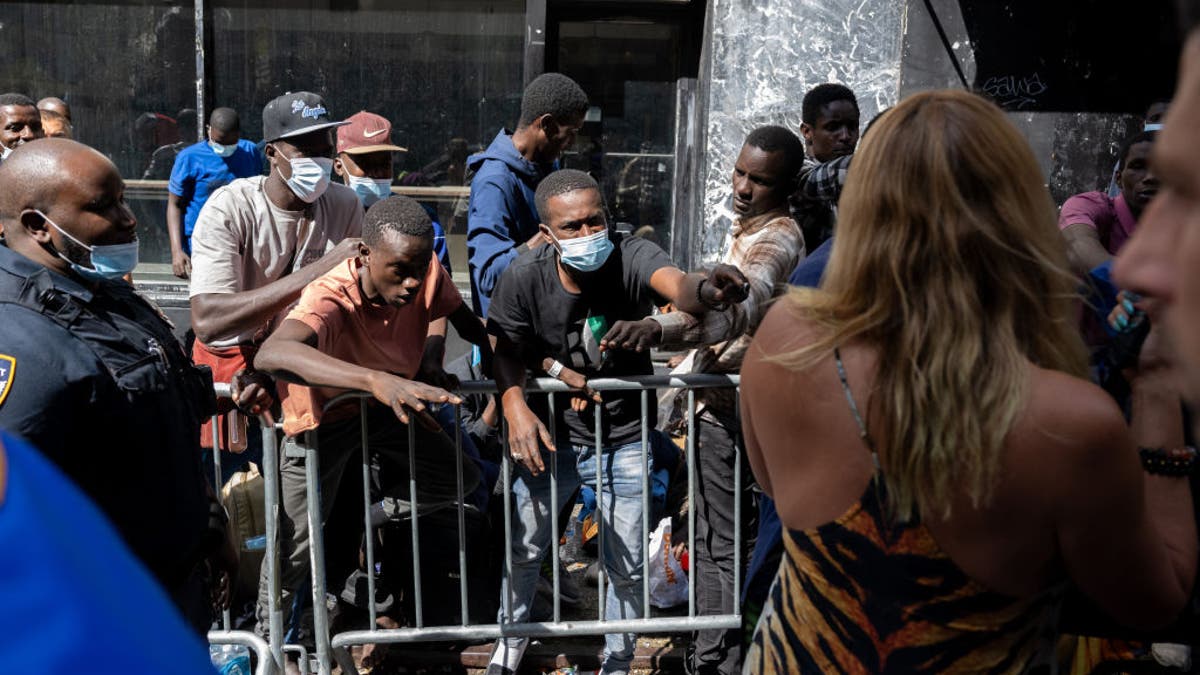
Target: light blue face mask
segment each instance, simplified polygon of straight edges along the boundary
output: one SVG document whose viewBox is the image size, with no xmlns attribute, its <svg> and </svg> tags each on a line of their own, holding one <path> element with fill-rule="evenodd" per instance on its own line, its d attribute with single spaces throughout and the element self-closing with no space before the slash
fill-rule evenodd
<svg viewBox="0 0 1200 675">
<path fill-rule="evenodd" d="M 222 158 L 227 158 L 232 156 L 236 151 L 238 147 L 236 143 L 231 145 L 220 144 L 210 139 L 209 138 L 208 145 L 216 155 Z"/>
<path fill-rule="evenodd" d="M 607 228 L 592 235 L 563 240 L 559 240 L 551 235 L 559 248 L 561 261 L 564 265 L 583 272 L 592 272 L 602 267 L 607 260 L 614 248 L 613 241 L 609 238 Z"/>
<path fill-rule="evenodd" d="M 376 179 L 355 176 L 347 174 L 349 185 L 355 192 L 364 206 L 368 208 L 377 202 L 391 196 L 391 179 Z"/>
<path fill-rule="evenodd" d="M 1144 131 L 1150 132 L 1151 131 L 1160 131 L 1163 126 L 1161 123 L 1144 123 Z"/>
<path fill-rule="evenodd" d="M 84 267 L 66 257 L 62 252 L 55 250 L 56 254 L 70 265 L 71 269 L 82 278 L 92 281 L 99 281 L 107 279 L 118 279 L 132 272 L 139 262 L 139 243 L 137 239 L 125 244 L 101 245 L 88 246 L 66 231 L 39 210 L 34 210 L 63 235 L 89 251 L 91 255 L 91 268 Z"/>
</svg>

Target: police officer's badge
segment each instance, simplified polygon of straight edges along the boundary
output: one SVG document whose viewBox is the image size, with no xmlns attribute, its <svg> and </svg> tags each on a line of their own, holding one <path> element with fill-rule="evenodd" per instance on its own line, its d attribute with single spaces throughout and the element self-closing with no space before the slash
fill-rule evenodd
<svg viewBox="0 0 1200 675">
<path fill-rule="evenodd" d="M 0 354 L 0 405 L 3 405 L 15 378 L 16 359 L 12 356 Z"/>
</svg>

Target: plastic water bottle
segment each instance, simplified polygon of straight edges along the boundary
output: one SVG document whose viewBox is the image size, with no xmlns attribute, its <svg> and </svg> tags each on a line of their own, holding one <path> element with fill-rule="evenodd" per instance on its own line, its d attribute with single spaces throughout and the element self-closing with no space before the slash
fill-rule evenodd
<svg viewBox="0 0 1200 675">
<path fill-rule="evenodd" d="M 221 675 L 251 675 L 252 671 L 249 651 L 247 647 L 239 645 L 210 645 L 210 659 L 212 664 Z"/>
</svg>

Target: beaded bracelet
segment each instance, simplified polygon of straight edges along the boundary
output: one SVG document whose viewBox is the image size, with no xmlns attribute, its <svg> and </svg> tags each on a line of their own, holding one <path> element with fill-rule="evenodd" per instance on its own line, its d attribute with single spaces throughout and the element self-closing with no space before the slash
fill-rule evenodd
<svg viewBox="0 0 1200 675">
<path fill-rule="evenodd" d="M 1197 466 L 1198 453 L 1195 447 L 1188 446 L 1173 448 L 1139 448 L 1139 454 L 1143 468 L 1146 472 L 1157 475 L 1178 477 L 1191 475 Z"/>
</svg>

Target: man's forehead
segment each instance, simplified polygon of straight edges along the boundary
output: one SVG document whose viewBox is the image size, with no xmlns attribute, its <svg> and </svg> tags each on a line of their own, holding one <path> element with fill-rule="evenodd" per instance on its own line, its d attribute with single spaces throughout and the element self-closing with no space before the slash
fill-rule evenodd
<svg viewBox="0 0 1200 675">
<path fill-rule="evenodd" d="M 36 117 L 40 119 L 40 113 L 35 106 L 15 105 L 0 106 L 0 115 L 7 117 Z"/>
<path fill-rule="evenodd" d="M 547 200 L 547 204 L 553 212 L 560 214 L 568 210 L 575 211 L 588 209 L 600 204 L 600 194 L 596 188 L 589 187 L 573 190 L 552 196 Z"/>
<path fill-rule="evenodd" d="M 857 119 L 860 114 L 856 105 L 851 101 L 847 99 L 839 99 L 830 102 L 820 107 L 818 117 L 825 118 Z"/>
<path fill-rule="evenodd" d="M 389 227 L 384 229 L 375 245 L 371 247 L 372 251 L 392 262 L 423 262 L 433 248 L 432 237 L 424 237 L 403 233 Z"/>
</svg>

